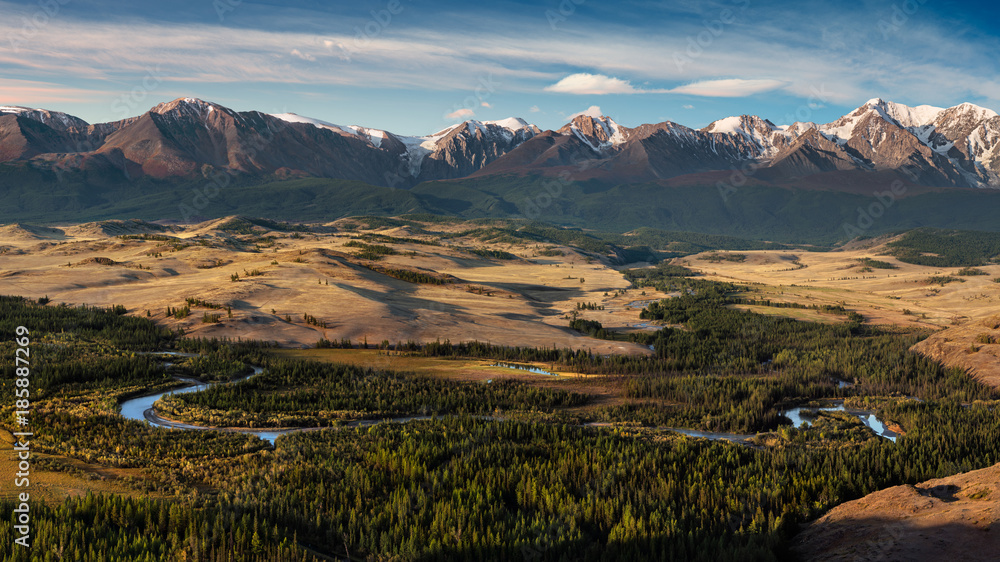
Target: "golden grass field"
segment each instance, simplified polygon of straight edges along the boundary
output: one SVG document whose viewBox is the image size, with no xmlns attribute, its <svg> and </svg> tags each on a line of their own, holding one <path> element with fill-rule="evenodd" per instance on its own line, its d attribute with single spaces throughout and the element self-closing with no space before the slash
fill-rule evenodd
<svg viewBox="0 0 1000 562">
<path fill-rule="evenodd" d="M 607 259 L 555 244 L 518 243 L 488 244 L 459 234 L 479 225 L 459 223 L 432 226 L 437 235 L 411 232 L 405 227 L 349 230 L 350 218 L 330 223 L 305 235 L 254 227 L 240 235 L 220 229 L 230 218 L 173 228 L 171 241 L 124 239 L 118 235 L 145 231 L 126 220 L 46 228 L 17 225 L 0 226 L 0 292 L 75 304 L 124 305 L 129 311 L 193 336 L 273 340 L 286 347 L 312 348 L 320 338 L 358 342 L 473 340 L 520 346 L 552 346 L 590 349 L 596 353 L 650 353 L 643 345 L 592 339 L 566 328 L 577 303 L 596 303 L 605 310 L 583 310 L 580 316 L 620 331 L 656 328 L 638 320 L 642 302 L 668 296 L 650 290 L 628 289 L 629 283 Z M 916 348 L 952 364 L 969 368 L 992 384 L 1000 384 L 1000 345 L 973 345 L 980 334 L 1000 335 L 989 319 L 1000 313 L 1000 264 L 982 267 L 988 274 L 941 286 L 926 283 L 927 277 L 952 274 L 959 268 L 934 268 L 903 263 L 883 254 L 879 241 L 828 252 L 788 251 L 747 251 L 743 262 L 720 259 L 725 253 L 705 253 L 675 260 L 710 279 L 747 283 L 759 290 L 752 298 L 808 304 L 839 304 L 864 315 L 868 322 L 939 330 Z M 357 257 L 359 249 L 344 246 L 360 234 L 376 234 L 440 244 L 388 243 L 398 254 L 374 262 Z M 453 281 L 442 285 L 406 282 L 372 270 L 364 265 L 418 272 Z M 758 312 L 823 322 L 839 321 L 836 317 L 812 310 L 744 306 Z M 182 308 L 189 297 L 228 307 L 233 313 L 194 306 L 186 319 L 167 317 L 166 308 Z M 501 250 L 518 256 L 511 260 L 487 259 L 468 251 L 474 247 Z M 863 270 L 857 259 L 871 257 L 895 264 L 898 269 Z M 204 314 L 222 314 L 219 323 L 203 323 Z"/>
<path fill-rule="evenodd" d="M 193 336 L 273 340 L 286 347 L 309 348 L 322 338 L 357 342 L 473 340 L 520 346 L 552 346 L 590 349 L 596 353 L 650 353 L 646 346 L 588 338 L 566 327 L 578 303 L 597 303 L 605 310 L 583 310 L 579 315 L 620 331 L 655 328 L 638 320 L 642 302 L 668 296 L 649 290 L 630 289 L 621 272 L 604 258 L 559 245 L 526 243 L 485 244 L 461 233 L 483 224 L 428 224 L 435 233 L 411 232 L 407 227 L 351 230 L 350 218 L 330 223 L 303 235 L 254 227 L 240 235 L 219 228 L 231 218 L 180 227 L 166 233 L 175 241 L 124 239 L 118 235 L 144 231 L 126 220 L 46 228 L 12 225 L 0 227 L 0 292 L 75 304 L 124 305 L 129 311 Z M 907 264 L 881 254 L 883 240 L 829 252 L 787 251 L 747 251 L 743 262 L 718 259 L 725 252 L 694 255 L 673 261 L 702 273 L 708 279 L 746 283 L 760 290 L 752 298 L 808 304 L 839 304 L 864 315 L 868 322 L 939 330 L 917 350 L 972 370 L 992 384 L 1000 384 L 1000 345 L 973 345 L 980 334 L 1000 335 L 988 320 L 1000 311 L 1000 265 L 984 266 L 988 274 L 941 286 L 928 284 L 927 277 L 954 274 L 958 268 L 936 268 Z M 388 243 L 398 253 L 374 262 L 357 257 L 360 248 L 344 246 L 361 234 L 377 234 L 412 240 Z M 744 306 L 758 312 L 824 322 L 839 321 L 838 317 L 803 309 Z M 453 281 L 442 285 L 407 282 L 364 267 L 403 269 Z M 231 312 L 194 306 L 188 318 L 167 317 L 166 308 L 182 308 L 189 297 L 232 308 Z M 512 260 L 487 259 L 469 252 L 473 247 L 501 250 L 518 256 Z M 857 259 L 870 257 L 895 264 L 898 268 L 863 271 Z M 203 323 L 204 314 L 222 314 L 219 323 Z"/>
<path fill-rule="evenodd" d="M 943 285 L 929 284 L 926 280 L 933 276 L 955 276 L 959 268 L 939 268 L 908 264 L 884 254 L 881 242 L 866 246 L 830 252 L 804 252 L 748 251 L 744 262 L 706 260 L 712 253 L 691 256 L 675 261 L 703 273 L 707 279 L 753 284 L 765 294 L 754 298 L 806 304 L 842 304 L 846 309 L 863 314 L 867 321 L 874 324 L 920 327 L 935 330 L 934 334 L 915 346 L 915 350 L 941 360 L 946 364 L 967 368 L 988 384 L 1000 387 L 1000 344 L 976 344 L 980 333 L 1000 338 L 1000 284 L 992 280 L 1000 276 L 1000 264 L 980 267 L 987 275 L 960 277 L 964 282 L 954 282 Z M 744 307 L 758 311 L 818 321 L 831 318 L 811 310 L 756 307 Z M 876 269 L 865 273 L 857 260 L 867 257 L 894 264 L 898 269 Z"/>
<path fill-rule="evenodd" d="M 251 234 L 234 234 L 218 229 L 228 218 L 167 231 L 176 241 L 124 239 L 117 235 L 140 233 L 123 222 L 42 228 L 17 225 L 0 227 L 0 292 L 75 304 L 108 306 L 122 304 L 132 313 L 193 336 L 273 340 L 285 347 L 281 354 L 478 382 L 496 378 L 514 378 L 542 386 L 590 394 L 588 409 L 618 404 L 624 399 L 613 383 L 536 364 L 559 377 L 494 367 L 486 360 L 422 358 L 367 349 L 314 349 L 318 339 L 364 341 L 487 341 L 504 345 L 568 347 L 602 353 L 649 354 L 646 346 L 588 338 L 566 327 L 578 303 L 595 303 L 605 310 L 579 310 L 580 316 L 619 331 L 656 329 L 638 318 L 643 303 L 670 295 L 634 288 L 607 259 L 555 244 L 485 244 L 469 236 L 440 238 L 399 228 L 348 232 L 342 220 L 325 226 L 324 233 L 297 234 L 255 228 Z M 869 323 L 926 328 L 936 332 L 915 349 L 971 371 L 986 382 L 1000 387 L 1000 344 L 975 344 L 981 333 L 1000 339 L 1000 283 L 1000 265 L 986 266 L 988 274 L 941 286 L 928 284 L 930 275 L 954 275 L 955 270 L 912 265 L 884 256 L 878 244 L 829 252 L 747 251 L 745 261 L 720 260 L 717 252 L 695 255 L 673 261 L 699 271 L 705 278 L 752 285 L 754 299 L 841 306 L 864 315 Z M 141 475 L 141 469 L 111 469 L 60 456 L 35 454 L 70 470 L 32 469 L 32 499 L 53 502 L 91 491 L 136 494 L 119 478 Z M 359 249 L 344 244 L 364 233 L 440 242 L 438 246 L 408 242 L 388 243 L 399 253 L 374 262 L 357 257 Z M 813 310 L 746 305 L 739 308 L 811 321 L 838 322 L 843 318 Z M 406 282 L 364 267 L 403 269 L 453 281 L 442 285 Z M 9 433 L 0 440 L 0 479 L 12 482 L 15 463 Z M 194 306 L 186 319 L 167 317 L 166 308 L 182 308 L 189 297 L 220 305 L 222 310 Z M 899 269 L 863 271 L 858 259 L 868 257 L 891 262 Z M 511 260 L 486 259 L 468 250 L 483 247 L 517 255 Z M 470 225 L 434 225 L 441 232 L 462 232 Z M 204 314 L 221 314 L 219 323 L 203 323 Z M 0 497 L 13 498 L 18 490 L 4 486 Z"/>
<path fill-rule="evenodd" d="M 456 278 L 446 285 L 417 284 L 395 279 L 359 265 L 368 261 L 350 257 L 358 249 L 342 247 L 355 234 L 343 232 L 297 237 L 277 231 L 272 246 L 255 252 L 237 251 L 225 245 L 238 238 L 212 228 L 222 221 L 214 221 L 169 234 L 196 244 L 177 251 L 159 241 L 125 240 L 104 234 L 94 225 L 59 228 L 63 235 L 43 234 L 44 238 L 9 226 L 0 232 L 0 292 L 36 298 L 46 296 L 57 302 L 107 306 L 121 303 L 133 314 L 147 315 L 162 325 L 183 329 L 192 336 L 264 339 L 295 347 L 312 347 L 320 338 L 375 343 L 383 341 L 475 340 L 524 346 L 590 347 L 599 353 L 646 353 L 644 346 L 585 338 L 567 328 L 568 320 L 562 317 L 580 302 L 601 302 L 608 310 L 597 318 L 622 327 L 638 322 L 639 308 L 626 306 L 639 291 L 615 298 L 603 296 L 629 286 L 617 271 L 565 247 L 563 257 L 532 257 L 534 247 L 502 247 L 522 257 L 514 260 L 487 260 L 456 247 L 478 245 L 472 240 L 457 239 L 441 246 L 406 243 L 392 245 L 399 253 L 371 263 L 380 267 L 409 270 Z M 196 307 L 187 319 L 167 318 L 166 307 L 181 308 L 188 297 L 232 307 L 232 319 L 225 311 L 221 323 L 202 323 L 203 314 L 220 312 Z M 327 324 L 325 328 L 305 322 L 306 313 Z M 397 228 L 381 232 L 399 237 L 409 235 Z M 256 277 L 244 274 L 256 270 L 262 273 Z M 234 273 L 242 277 L 236 282 L 229 280 Z"/>
</svg>

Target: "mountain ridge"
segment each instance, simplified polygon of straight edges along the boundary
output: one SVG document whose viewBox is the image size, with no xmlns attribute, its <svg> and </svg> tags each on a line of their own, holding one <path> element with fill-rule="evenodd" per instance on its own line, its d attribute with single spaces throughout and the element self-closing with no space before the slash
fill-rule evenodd
<svg viewBox="0 0 1000 562">
<path fill-rule="evenodd" d="M 1000 117 L 995 111 L 965 102 L 947 109 L 926 105 L 912 107 L 876 98 L 828 124 L 799 122 L 781 126 L 755 115 L 729 116 L 697 130 L 671 121 L 626 128 L 594 108 L 573 116 L 561 129 L 545 131 L 519 117 L 490 121 L 466 120 L 425 136 L 409 136 L 357 125 L 343 126 L 292 113 L 268 114 L 256 111 L 239 112 L 198 98 L 181 98 L 158 104 L 139 116 L 108 123 L 90 124 L 67 113 L 16 106 L 0 106 L 0 162 L 24 161 L 65 170 L 98 170 L 130 179 L 142 176 L 191 179 L 220 171 L 237 174 L 280 177 L 316 177 L 362 181 L 375 185 L 407 188 L 422 182 L 499 174 L 565 175 L 616 183 L 660 180 L 714 171 L 746 168 L 751 163 L 770 181 L 824 182 L 819 176 L 832 171 L 892 172 L 917 184 L 938 187 L 1000 188 Z"/>
</svg>

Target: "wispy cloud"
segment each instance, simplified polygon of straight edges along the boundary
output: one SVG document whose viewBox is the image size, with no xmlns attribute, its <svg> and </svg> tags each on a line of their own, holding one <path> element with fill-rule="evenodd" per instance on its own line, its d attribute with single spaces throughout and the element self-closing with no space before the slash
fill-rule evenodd
<svg viewBox="0 0 1000 562">
<path fill-rule="evenodd" d="M 303 53 L 297 49 L 293 49 L 290 54 L 303 60 L 311 62 L 316 62 L 316 57 L 312 55 Z"/>
<path fill-rule="evenodd" d="M 892 13 L 873 2 L 851 12 L 814 3 L 758 8 L 756 3 L 679 70 L 671 55 L 688 52 L 688 39 L 706 31 L 702 14 L 716 14 L 726 2 L 689 2 L 681 4 L 643 4 L 648 22 L 591 19 L 581 11 L 564 30 L 554 34 L 537 9 L 505 14 L 502 29 L 490 18 L 463 16 L 406 9 L 384 32 L 357 46 L 352 26 L 367 21 L 367 11 L 358 9 L 354 20 L 305 12 L 282 16 L 280 29 L 263 25 L 248 29 L 214 23 L 167 23 L 140 19 L 133 15 L 82 20 L 72 18 L 68 7 L 20 45 L 18 53 L 0 48 L 0 74 L 28 81 L 63 83 L 66 90 L 91 95 L 81 84 L 97 84 L 92 92 L 126 93 L 154 66 L 161 64 L 165 90 L 182 90 L 193 85 L 273 84 L 438 92 L 469 92 L 470 77 L 491 75 L 505 94 L 622 95 L 665 93 L 712 97 L 740 97 L 771 91 L 806 98 L 821 88 L 828 104 L 861 103 L 875 92 L 898 101 L 950 105 L 967 100 L 995 106 L 1000 103 L 1000 81 L 982 77 L 998 75 L 998 38 L 954 31 L 926 5 L 886 41 L 877 24 Z M 0 1 L 0 38 L 20 34 L 23 16 L 38 8 Z M 269 10 L 268 6 L 244 3 L 241 14 Z"/>
<path fill-rule="evenodd" d="M 5 78 L 0 80 L 0 104 L 23 105 L 31 107 L 44 107 L 51 104 L 63 104 L 73 102 L 95 102 L 105 99 L 110 96 L 111 92 L 78 88 L 71 88 L 64 85 L 54 83 Z"/>
<path fill-rule="evenodd" d="M 786 86 L 788 82 L 770 79 L 722 79 L 720 80 L 710 80 L 697 82 L 685 85 L 668 90 L 669 93 L 684 94 L 707 97 L 743 97 L 774 90 Z"/>
<path fill-rule="evenodd" d="M 585 95 L 624 94 L 642 93 L 634 88 L 628 81 L 599 74 L 578 73 L 567 76 L 556 83 L 545 87 L 544 90 L 549 92 Z"/>
<path fill-rule="evenodd" d="M 743 97 L 780 88 L 788 84 L 788 82 L 770 79 L 725 79 L 700 81 L 672 88 L 658 89 L 645 89 L 632 87 L 630 81 L 598 74 L 578 73 L 567 76 L 556 83 L 545 87 L 545 91 L 559 93 L 583 95 L 628 94 L 683 94 L 708 97 Z"/>
<path fill-rule="evenodd" d="M 445 116 L 447 119 L 458 120 L 462 120 L 469 119 L 475 116 L 475 112 L 472 110 L 466 108 L 462 108 L 450 113 Z"/>
</svg>

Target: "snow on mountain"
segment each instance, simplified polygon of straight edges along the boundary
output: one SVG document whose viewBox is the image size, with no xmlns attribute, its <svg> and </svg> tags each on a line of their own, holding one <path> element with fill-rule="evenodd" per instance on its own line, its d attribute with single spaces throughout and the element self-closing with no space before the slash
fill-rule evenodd
<svg viewBox="0 0 1000 562">
<path fill-rule="evenodd" d="M 494 125 L 505 129 L 509 131 L 514 132 L 524 129 L 529 129 L 535 126 L 529 124 L 523 119 L 515 117 L 511 117 L 505 119 L 493 121 L 483 121 L 483 125 Z"/>
<path fill-rule="evenodd" d="M 567 124 L 557 132 L 564 134 L 572 134 L 596 152 L 603 153 L 625 143 L 628 139 L 628 129 L 621 126 L 610 117 L 600 114 L 600 109 L 596 106 L 591 106 L 588 110 L 575 114 Z"/>
<path fill-rule="evenodd" d="M 386 131 L 358 126 L 342 126 L 317 119 L 298 115 L 293 113 L 271 115 L 286 122 L 305 123 L 362 138 L 377 148 L 391 149 L 400 145 L 382 144 L 385 139 L 391 138 L 399 142 L 404 149 L 398 155 L 411 176 L 415 178 L 420 175 L 423 163 L 428 157 L 442 149 L 443 142 L 453 134 L 466 134 L 471 139 L 491 140 L 505 145 L 515 143 L 519 137 L 529 137 L 541 131 L 521 118 L 513 117 L 492 121 L 470 120 L 447 127 L 433 134 L 421 136 L 397 135 Z"/>
<path fill-rule="evenodd" d="M 195 116 L 203 118 L 209 114 L 217 110 L 230 114 L 236 114 L 233 111 L 220 105 L 194 98 L 179 98 L 169 102 L 161 103 L 153 107 L 149 112 L 164 115 L 169 115 L 173 113 L 178 115 Z"/>
<path fill-rule="evenodd" d="M 380 148 L 383 140 L 387 137 L 388 132 L 377 129 L 372 129 L 355 125 L 349 126 L 344 126 L 338 125 L 314 118 L 306 117 L 293 113 L 285 113 L 281 114 L 270 114 L 271 116 L 286 122 L 311 124 L 319 128 L 327 129 L 341 134 L 345 134 L 362 138 L 377 148 Z"/>
<path fill-rule="evenodd" d="M 0 106 L 0 115 L 5 114 L 16 114 L 45 124 L 56 129 L 64 131 L 71 129 L 84 130 L 89 126 L 88 123 L 81 119 L 65 113 L 40 109 L 15 106 Z"/>
<path fill-rule="evenodd" d="M 790 136 L 785 130 L 776 126 L 768 120 L 752 115 L 742 115 L 729 117 L 713 122 L 701 131 L 718 135 L 728 135 L 736 138 L 730 139 L 741 151 L 748 158 L 769 158 L 789 143 Z"/>
<path fill-rule="evenodd" d="M 471 122 L 467 122 L 450 126 L 434 134 L 420 137 L 410 136 L 397 136 L 396 138 L 402 142 L 405 147 L 405 151 L 404 160 L 407 165 L 411 176 L 415 177 L 419 176 L 424 159 L 429 155 L 437 150 L 439 141 L 445 138 L 454 130 Z"/>
<path fill-rule="evenodd" d="M 465 177 L 482 169 L 536 137 L 540 139 L 498 167 L 509 171 L 536 161 L 542 166 L 566 161 L 561 146 L 599 162 L 613 176 L 616 157 L 627 174 L 663 178 L 682 173 L 727 169 L 751 161 L 788 168 L 797 176 L 831 170 L 916 170 L 927 185 L 1000 186 L 1000 116 L 994 111 L 967 102 L 947 109 L 930 105 L 908 106 L 876 97 L 831 123 L 798 122 L 780 126 L 755 115 L 741 115 L 722 118 L 697 131 L 671 121 L 626 128 L 594 106 L 575 114 L 557 131 L 547 134 L 517 116 L 493 121 L 466 120 L 425 136 L 397 135 L 387 131 L 354 125 L 345 126 L 292 113 L 266 115 L 256 111 L 238 112 L 204 100 L 187 97 L 156 105 L 149 111 L 156 126 L 150 129 L 147 115 L 95 126 L 63 113 L 12 105 L 0 105 L 0 117 L 17 115 L 22 127 L 10 127 L 7 159 L 30 158 L 32 154 L 87 152 L 121 148 L 136 166 L 167 174 L 186 170 L 201 161 L 247 171 L 285 167 L 317 174 L 339 174 L 350 162 L 357 177 L 368 181 L 383 176 L 402 177 L 408 182 Z M 285 154 L 278 145 L 265 155 L 246 150 L 252 136 L 273 128 L 274 120 L 309 125 L 362 141 L 345 144 L 326 136 L 302 135 L 303 127 L 291 127 L 280 142 L 316 150 L 317 158 L 298 161 L 294 153 Z M 38 121 L 58 131 L 60 135 L 39 135 L 23 127 L 23 118 Z M 227 146 L 227 159 L 215 161 L 220 146 Z M 183 159 L 187 168 L 171 165 L 173 157 Z M 191 130 L 191 121 L 203 124 L 203 129 Z"/>
<path fill-rule="evenodd" d="M 917 128 L 924 127 L 933 123 L 944 109 L 938 107 L 927 105 L 912 107 L 897 103 L 883 100 L 879 98 L 875 98 L 866 102 L 865 107 L 871 107 L 888 119 L 892 119 L 905 128 Z"/>
<path fill-rule="evenodd" d="M 319 128 L 333 129 L 346 132 L 344 127 L 314 118 L 306 117 L 293 113 L 283 113 L 281 114 L 270 114 L 271 116 L 290 123 L 304 123 L 311 124 Z"/>
</svg>

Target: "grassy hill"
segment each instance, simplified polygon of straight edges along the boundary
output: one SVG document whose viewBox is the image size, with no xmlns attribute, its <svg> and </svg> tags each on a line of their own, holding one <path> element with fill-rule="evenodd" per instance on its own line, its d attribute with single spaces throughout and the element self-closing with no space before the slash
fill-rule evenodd
<svg viewBox="0 0 1000 562">
<path fill-rule="evenodd" d="M 722 194 L 714 185 L 670 186 L 654 183 L 609 185 L 594 181 L 573 182 L 550 178 L 493 176 L 450 181 L 427 182 L 408 190 L 380 187 L 354 181 L 312 178 L 285 180 L 234 177 L 217 184 L 206 179 L 182 182 L 142 179 L 127 183 L 84 173 L 60 176 L 21 164 L 0 166 L 0 222 L 64 223 L 119 218 L 198 220 L 238 214 L 299 221 L 332 220 L 348 216 L 417 213 L 468 218 L 517 217 L 557 224 L 622 233 L 645 227 L 780 242 L 830 244 L 864 235 L 874 235 L 923 227 L 1000 231 L 1000 220 L 996 215 L 1000 194 L 992 190 L 949 189 L 916 191 L 886 206 L 875 197 L 839 191 L 823 191 L 756 185 Z"/>
</svg>

